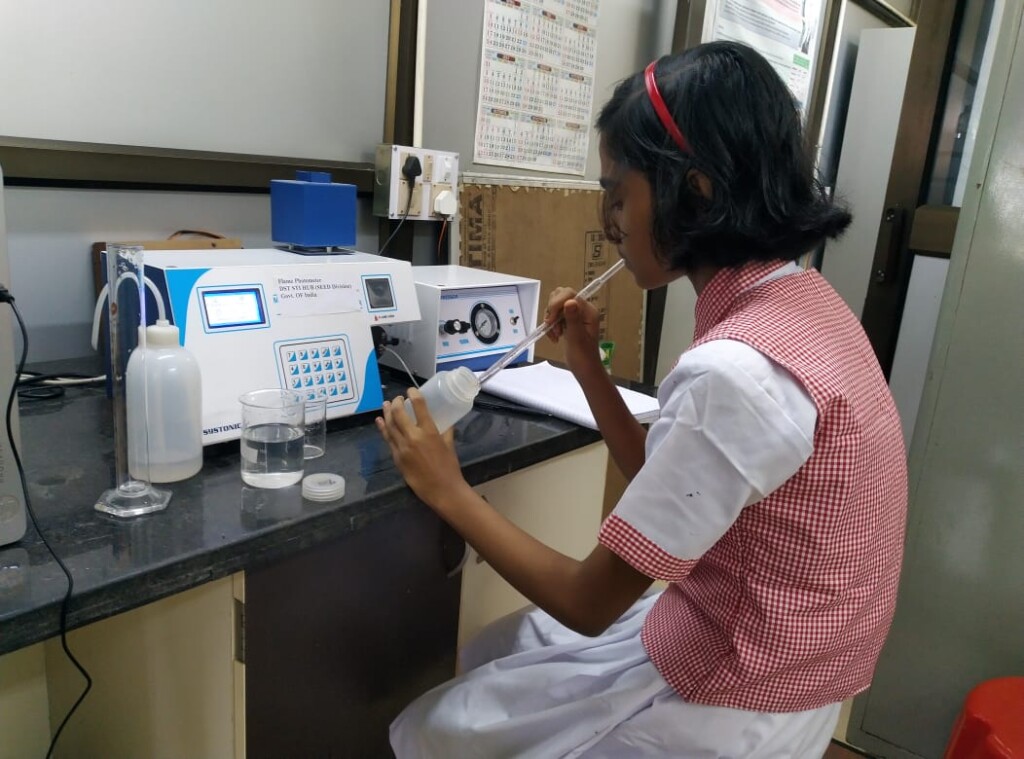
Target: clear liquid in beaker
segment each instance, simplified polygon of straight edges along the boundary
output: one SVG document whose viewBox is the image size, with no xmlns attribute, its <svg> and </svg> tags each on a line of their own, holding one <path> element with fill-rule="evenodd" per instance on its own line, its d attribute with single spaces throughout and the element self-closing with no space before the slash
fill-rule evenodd
<svg viewBox="0 0 1024 759">
<path fill-rule="evenodd" d="M 304 445 L 304 432 L 302 427 L 279 423 L 266 423 L 245 428 L 241 437 L 241 475 L 243 482 L 254 487 L 267 488 L 280 488 L 298 483 L 303 477 Z"/>
</svg>

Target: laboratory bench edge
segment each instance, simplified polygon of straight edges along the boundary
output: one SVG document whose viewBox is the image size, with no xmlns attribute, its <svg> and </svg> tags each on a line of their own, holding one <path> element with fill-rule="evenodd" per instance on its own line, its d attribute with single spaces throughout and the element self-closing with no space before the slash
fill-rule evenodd
<svg viewBox="0 0 1024 759">
<path fill-rule="evenodd" d="M 163 485 L 174 493 L 166 511 L 122 520 L 94 510 L 95 499 L 114 482 L 112 406 L 103 389 L 68 388 L 61 398 L 20 402 L 21 449 L 31 502 L 43 533 L 74 575 L 75 585 L 68 612 L 67 629 L 78 628 L 236 573 L 256 571 L 329 543 L 344 549 L 343 539 L 408 512 L 429 512 L 404 483 L 372 421 L 374 413 L 329 422 L 326 455 L 306 463 L 306 473 L 334 471 L 346 479 L 346 495 L 336 502 L 316 503 L 302 499 L 299 486 L 275 490 L 251 488 L 240 482 L 238 441 L 207 448 L 201 472 L 185 481 Z M 600 442 L 598 433 L 557 419 L 523 413 L 489 409 L 473 411 L 456 426 L 455 441 L 466 479 L 473 487 Z M 26 536 L 18 543 L 0 548 L 0 569 L 6 576 L 0 584 L 0 655 L 58 636 L 66 579 L 30 524 Z M 457 564 L 462 552 L 440 521 L 428 513 L 419 518 L 437 521 L 439 560 Z M 386 553 L 401 546 L 383 528 L 374 531 L 378 544 L 370 550 Z M 82 370 L 77 362 L 53 362 L 33 368 L 48 372 Z M 404 391 L 405 385 L 392 377 L 386 383 L 387 398 Z"/>
</svg>

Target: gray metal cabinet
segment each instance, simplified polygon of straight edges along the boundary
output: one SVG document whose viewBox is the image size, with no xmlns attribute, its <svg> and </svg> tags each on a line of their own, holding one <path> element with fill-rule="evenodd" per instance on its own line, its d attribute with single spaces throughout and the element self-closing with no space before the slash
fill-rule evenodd
<svg viewBox="0 0 1024 759">
<path fill-rule="evenodd" d="M 1024 245 L 1024 43 L 1021 0 L 1006 0 L 992 72 L 944 294 L 923 397 L 910 453 L 911 503 L 906 557 L 896 617 L 870 692 L 856 702 L 849 737 L 853 743 L 886 757 L 940 757 L 964 698 L 973 685 L 993 677 L 1024 674 Z"/>
</svg>

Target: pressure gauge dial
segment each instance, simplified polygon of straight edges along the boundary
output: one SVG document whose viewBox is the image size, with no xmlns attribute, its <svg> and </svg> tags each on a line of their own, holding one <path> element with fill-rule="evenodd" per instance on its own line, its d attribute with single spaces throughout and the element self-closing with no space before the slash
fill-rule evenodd
<svg viewBox="0 0 1024 759">
<path fill-rule="evenodd" d="M 497 313 L 493 307 L 486 303 L 478 303 L 472 308 L 471 317 L 472 331 L 480 342 L 489 345 L 497 341 L 500 335 L 500 321 Z"/>
</svg>

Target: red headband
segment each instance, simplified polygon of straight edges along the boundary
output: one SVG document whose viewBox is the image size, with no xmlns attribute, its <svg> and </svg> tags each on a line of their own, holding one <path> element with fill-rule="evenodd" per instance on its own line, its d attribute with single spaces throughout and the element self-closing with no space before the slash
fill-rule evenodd
<svg viewBox="0 0 1024 759">
<path fill-rule="evenodd" d="M 658 89 L 655 78 L 655 69 L 657 61 L 653 61 L 645 68 L 645 83 L 647 92 L 652 105 L 660 120 L 666 130 L 681 151 L 688 154 L 692 153 L 689 143 L 678 127 L 671 115 Z"/>
</svg>

